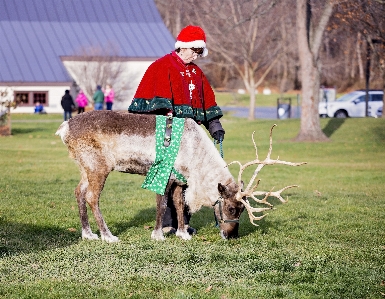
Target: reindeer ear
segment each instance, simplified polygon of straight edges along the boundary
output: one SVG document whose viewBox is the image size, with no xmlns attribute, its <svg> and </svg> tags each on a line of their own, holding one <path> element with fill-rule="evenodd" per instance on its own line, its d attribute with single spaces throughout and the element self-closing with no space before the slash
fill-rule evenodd
<svg viewBox="0 0 385 299">
<path fill-rule="evenodd" d="M 221 195 L 225 193 L 227 191 L 227 187 L 223 185 L 220 183 L 218 183 L 218 190 Z"/>
</svg>

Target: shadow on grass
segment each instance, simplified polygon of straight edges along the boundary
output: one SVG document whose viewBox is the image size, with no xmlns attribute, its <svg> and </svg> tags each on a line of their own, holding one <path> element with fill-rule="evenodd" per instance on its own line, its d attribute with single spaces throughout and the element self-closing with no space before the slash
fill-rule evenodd
<svg viewBox="0 0 385 299">
<path fill-rule="evenodd" d="M 118 235 L 123 234 L 131 227 L 142 227 L 150 223 L 153 227 L 155 225 L 156 215 L 156 208 L 147 208 L 149 209 L 144 209 L 139 212 L 129 221 L 124 221 L 115 223 L 111 223 L 111 227 L 115 227 L 113 233 Z M 257 230 L 260 230 L 262 234 L 268 234 L 270 226 L 277 226 L 275 222 L 268 221 L 268 217 L 255 222 L 258 226 L 251 224 L 246 210 L 245 209 L 240 218 L 239 238 L 245 236 L 252 234 Z M 198 234 L 201 229 L 212 226 L 215 227 L 215 221 L 213 209 L 208 207 L 202 207 L 199 211 L 193 214 L 190 221 L 190 225 L 198 230 Z M 273 197 L 269 197 L 268 200 L 276 209 L 283 205 L 279 200 Z M 261 216 L 267 213 L 274 213 L 274 210 L 269 210 L 264 213 L 255 213 L 255 216 Z M 257 204 L 251 204 L 256 208 Z M 286 195 L 291 196 L 288 192 Z"/>
<path fill-rule="evenodd" d="M 28 134 L 41 132 L 45 132 L 47 130 L 44 128 L 34 127 L 31 127 L 27 128 L 12 128 L 12 135 L 17 135 Z"/>
<path fill-rule="evenodd" d="M 328 137 L 332 137 L 330 136 L 339 129 L 345 121 L 345 119 L 343 118 L 330 118 L 330 119 L 327 124 L 323 129 L 323 133 Z"/>
<path fill-rule="evenodd" d="M 143 209 L 138 212 L 133 218 L 128 221 L 123 221 L 119 222 L 111 223 L 111 228 L 113 225 L 114 229 L 113 233 L 119 235 L 126 232 L 129 228 L 134 227 L 142 227 L 145 225 L 149 225 L 147 224 L 152 223 L 152 225 L 155 225 L 156 213 L 156 209 L 154 208 L 146 208 L 148 209 Z"/>
<path fill-rule="evenodd" d="M 4 221 L 0 220 L 0 225 L 1 229 L 0 234 L 0 257 L 4 255 L 12 255 L 32 252 L 69 246 L 79 241 L 79 233 L 75 231 L 74 232 L 61 228 L 49 226 L 42 226 Z"/>
<path fill-rule="evenodd" d="M 134 227 L 142 227 L 150 224 L 154 227 L 156 220 L 156 208 L 148 208 L 140 211 L 131 219 L 129 221 L 125 221 L 119 222 L 112 224 L 115 228 L 114 233 L 121 234 L 128 230 L 129 228 Z M 190 221 L 190 225 L 199 230 L 199 229 L 211 224 L 215 226 L 215 221 L 213 213 L 213 209 L 205 207 L 204 206 L 201 210 L 193 214 Z"/>
<path fill-rule="evenodd" d="M 282 225 L 281 221 L 277 224 L 276 220 L 273 222 L 269 220 L 269 214 L 273 214 L 276 209 L 284 208 L 285 204 L 284 204 L 278 199 L 274 197 L 270 197 L 266 200 L 273 205 L 273 209 L 269 210 L 259 213 L 254 213 L 255 216 L 259 217 L 265 215 L 265 217 L 260 220 L 255 220 L 254 222 L 257 226 L 252 224 L 246 211 L 244 211 L 241 217 L 239 233 L 240 237 L 245 236 L 252 234 L 256 231 L 259 231 L 261 235 L 268 234 L 271 227 L 276 227 Z M 253 207 L 268 207 L 264 205 L 259 205 L 253 204 L 252 200 L 249 201 Z M 285 196 L 291 196 L 291 193 L 286 193 Z"/>
</svg>

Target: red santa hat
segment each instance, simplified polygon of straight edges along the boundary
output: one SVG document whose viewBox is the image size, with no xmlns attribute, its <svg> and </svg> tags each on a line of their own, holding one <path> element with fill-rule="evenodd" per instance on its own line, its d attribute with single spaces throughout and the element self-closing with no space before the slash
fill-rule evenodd
<svg viewBox="0 0 385 299">
<path fill-rule="evenodd" d="M 204 50 L 202 56 L 203 57 L 207 56 L 208 52 L 207 48 L 206 47 L 206 37 L 205 33 L 201 27 L 197 26 L 188 25 L 187 27 L 183 28 L 177 37 L 177 40 L 175 44 L 175 49 L 182 48 L 203 48 Z"/>
</svg>

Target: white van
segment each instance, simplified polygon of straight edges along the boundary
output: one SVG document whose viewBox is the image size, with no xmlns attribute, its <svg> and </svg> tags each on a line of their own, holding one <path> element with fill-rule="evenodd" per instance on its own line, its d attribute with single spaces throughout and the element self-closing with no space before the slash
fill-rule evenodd
<svg viewBox="0 0 385 299">
<path fill-rule="evenodd" d="M 339 98 L 335 101 L 329 102 L 319 102 L 319 115 L 322 117 L 334 117 L 338 118 L 355 117 L 365 117 L 365 112 L 366 104 L 365 102 L 366 94 L 365 90 L 358 90 L 347 94 Z M 372 117 L 376 117 L 377 110 L 383 106 L 383 91 L 379 90 L 370 90 L 369 93 L 368 111 L 368 115 Z"/>
</svg>

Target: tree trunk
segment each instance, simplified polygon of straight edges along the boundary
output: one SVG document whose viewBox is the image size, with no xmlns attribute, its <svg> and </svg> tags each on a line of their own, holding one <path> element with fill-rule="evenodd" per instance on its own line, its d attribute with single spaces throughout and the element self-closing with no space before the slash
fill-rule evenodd
<svg viewBox="0 0 385 299">
<path fill-rule="evenodd" d="M 357 60 L 359 71 L 359 77 L 360 81 L 363 81 L 364 79 L 364 68 L 362 59 L 361 48 L 361 34 L 359 33 L 358 32 L 357 37 L 356 51 L 357 53 Z"/>
<path fill-rule="evenodd" d="M 282 44 L 283 60 L 282 65 L 283 63 L 283 68 L 281 80 L 280 85 L 280 97 L 283 97 L 283 94 L 288 90 L 286 89 L 288 78 L 288 64 L 287 45 L 287 34 L 286 29 L 285 20 L 282 20 L 281 26 Z"/>
<path fill-rule="evenodd" d="M 0 136 L 10 136 L 11 134 L 11 115 L 10 108 L 7 108 L 6 115 L 7 120 L 5 124 L 3 125 L 0 124 Z"/>
<path fill-rule="evenodd" d="M 254 88 L 250 88 L 250 100 L 249 113 L 248 120 L 254 120 L 255 118 L 255 90 Z"/>
<path fill-rule="evenodd" d="M 318 26 L 316 30 L 312 32 L 311 14 L 310 3 L 305 0 L 297 0 L 297 32 L 298 46 L 301 69 L 302 94 L 300 131 L 296 138 L 296 141 L 329 141 L 328 137 L 322 132 L 320 125 L 320 119 L 318 111 L 319 96 L 320 78 L 318 66 L 318 55 L 322 34 L 329 18 L 331 13 L 330 3 L 326 4 L 326 8 Z M 330 13 L 328 17 L 326 13 Z"/>
<path fill-rule="evenodd" d="M 383 103 L 382 118 L 385 118 L 385 58 L 381 60 L 380 67 L 382 75 L 382 88 L 384 93 L 383 96 Z"/>
</svg>

